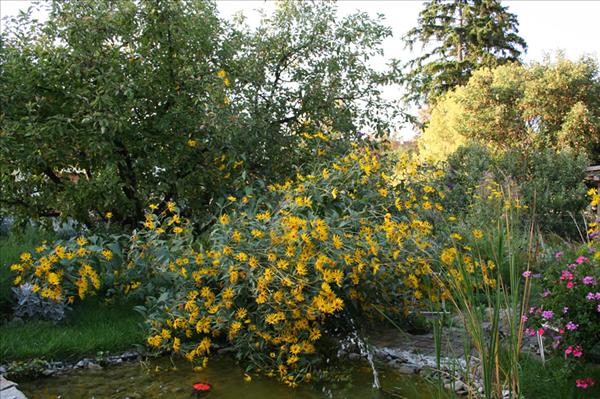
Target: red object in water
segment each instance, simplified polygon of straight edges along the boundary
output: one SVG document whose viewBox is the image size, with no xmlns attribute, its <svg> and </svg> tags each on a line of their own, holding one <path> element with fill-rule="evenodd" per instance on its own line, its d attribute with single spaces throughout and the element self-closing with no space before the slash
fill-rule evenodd
<svg viewBox="0 0 600 399">
<path fill-rule="evenodd" d="M 206 382 L 197 382 L 199 383 L 194 383 L 192 386 L 197 397 L 203 396 L 208 394 L 211 390 L 212 389 L 212 385 Z"/>
</svg>

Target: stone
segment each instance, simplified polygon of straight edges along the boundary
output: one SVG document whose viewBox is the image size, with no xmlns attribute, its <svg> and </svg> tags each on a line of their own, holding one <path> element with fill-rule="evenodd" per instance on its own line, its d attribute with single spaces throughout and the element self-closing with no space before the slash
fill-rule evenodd
<svg viewBox="0 0 600 399">
<path fill-rule="evenodd" d="M 398 367 L 397 368 L 398 372 L 402 373 L 403 374 L 416 374 L 420 371 L 420 367 L 414 364 L 403 363 Z"/>
<path fill-rule="evenodd" d="M 5 399 L 27 399 L 25 395 L 18 389 L 18 384 L 4 378 L 4 377 L 0 376 L 0 398 Z"/>
<path fill-rule="evenodd" d="M 6 373 L 7 371 L 6 367 L 2 365 L 1 367 L 0 365 L 0 375 L 2 375 Z"/>
<path fill-rule="evenodd" d="M 85 358 L 81 360 L 74 365 L 74 368 L 88 368 L 90 364 L 94 364 L 93 363 L 90 359 Z"/>
<path fill-rule="evenodd" d="M 93 362 L 89 362 L 87 365 L 87 368 L 90 369 L 102 369 L 103 367 L 99 364 Z"/>
<path fill-rule="evenodd" d="M 124 361 L 136 360 L 140 355 L 138 352 L 134 351 L 129 351 L 122 353 L 120 356 L 120 358 Z"/>
<path fill-rule="evenodd" d="M 397 368 L 401 367 L 404 363 L 407 363 L 404 360 L 396 358 L 397 359 L 393 359 L 387 362 L 388 366 L 392 367 Z"/>
<path fill-rule="evenodd" d="M 3 389 L 0 395 L 2 399 L 27 399 L 27 397 L 14 386 L 7 389 Z"/>
<path fill-rule="evenodd" d="M 6 379 L 2 376 L 0 376 L 0 390 L 3 391 L 12 387 L 15 387 L 19 384 L 16 384 L 16 383 Z"/>
<path fill-rule="evenodd" d="M 455 393 L 459 394 L 460 395 L 465 395 L 468 393 L 468 389 L 467 385 L 463 382 L 459 380 L 455 382 L 454 387 Z"/>
<path fill-rule="evenodd" d="M 460 394 L 466 394 L 468 390 L 468 388 L 466 384 L 459 380 L 455 380 L 457 381 L 449 381 L 444 384 L 444 388 L 449 390 L 453 389 L 455 393 Z"/>
</svg>

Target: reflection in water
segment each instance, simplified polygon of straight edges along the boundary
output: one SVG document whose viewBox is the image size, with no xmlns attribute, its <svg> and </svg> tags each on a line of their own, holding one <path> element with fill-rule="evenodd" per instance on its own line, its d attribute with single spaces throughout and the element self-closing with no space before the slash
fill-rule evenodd
<svg viewBox="0 0 600 399">
<path fill-rule="evenodd" d="M 213 399 L 239 399 L 250 398 L 265 399 L 286 398 L 309 399 L 338 398 L 359 399 L 374 399 L 396 397 L 411 399 L 427 399 L 432 397 L 429 387 L 423 382 L 415 378 L 404 377 L 391 370 L 381 369 L 381 383 L 383 391 L 372 389 L 372 374 L 369 365 L 360 363 L 344 364 L 342 368 L 343 372 L 337 382 L 317 385 L 307 385 L 292 389 L 274 380 L 255 375 L 250 383 L 244 382 L 242 369 L 236 366 L 230 358 L 215 358 L 211 360 L 207 369 L 199 373 L 193 372 L 189 364 L 182 360 L 175 360 L 175 369 L 167 357 L 148 362 L 144 368 L 140 363 L 133 363 L 96 370 L 77 370 L 60 376 L 35 380 L 28 382 L 21 382 L 20 387 L 30 399 L 47 399 L 51 398 L 72 399 L 117 399 L 134 398 L 153 399 L 158 398 L 181 399 L 191 399 L 195 397 L 192 387 L 195 382 L 206 381 L 213 385 L 212 393 L 205 397 Z M 159 372 L 155 371 L 158 366 Z"/>
</svg>

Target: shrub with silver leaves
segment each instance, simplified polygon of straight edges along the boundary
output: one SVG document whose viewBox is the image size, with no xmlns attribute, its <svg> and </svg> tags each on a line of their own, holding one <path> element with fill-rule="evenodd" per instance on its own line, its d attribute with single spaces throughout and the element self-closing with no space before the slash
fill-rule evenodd
<svg viewBox="0 0 600 399">
<path fill-rule="evenodd" d="M 38 318 L 55 321 L 59 321 L 65 318 L 67 310 L 70 309 L 65 301 L 56 302 L 42 297 L 38 293 L 33 291 L 33 284 L 26 283 L 12 289 L 16 298 L 14 306 L 14 316 L 19 319 Z"/>
</svg>

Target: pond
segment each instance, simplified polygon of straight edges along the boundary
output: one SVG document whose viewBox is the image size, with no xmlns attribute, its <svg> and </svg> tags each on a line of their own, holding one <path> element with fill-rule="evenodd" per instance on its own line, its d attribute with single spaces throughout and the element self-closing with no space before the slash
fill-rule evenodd
<svg viewBox="0 0 600 399">
<path fill-rule="evenodd" d="M 76 370 L 57 376 L 20 383 L 20 388 L 30 399 L 69 398 L 117 399 L 134 398 L 152 399 L 156 398 L 185 399 L 194 398 L 192 384 L 201 381 L 206 381 L 213 385 L 212 391 L 207 397 L 213 399 L 235 399 L 252 398 L 265 399 L 286 398 L 309 399 L 334 398 L 363 399 L 403 398 L 408 399 L 433 399 L 433 391 L 426 382 L 415 377 L 404 376 L 391 369 L 380 369 L 380 375 L 383 391 L 378 391 L 372 388 L 373 377 L 368 363 L 355 362 L 342 364 L 335 371 L 336 381 L 323 384 L 309 384 L 293 389 L 287 387 L 275 380 L 255 375 L 251 382 L 244 382 L 243 371 L 228 357 L 218 357 L 211 360 L 208 368 L 201 372 L 194 372 L 188 363 L 182 360 L 175 360 L 173 364 L 168 358 L 155 359 L 144 364 L 136 362 L 95 370 Z"/>
</svg>

